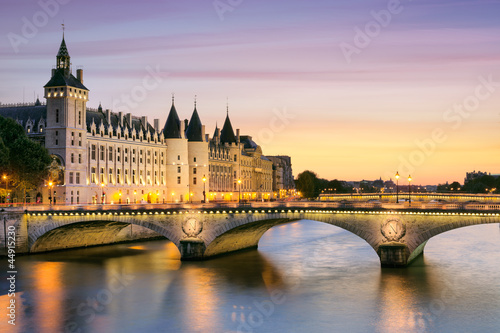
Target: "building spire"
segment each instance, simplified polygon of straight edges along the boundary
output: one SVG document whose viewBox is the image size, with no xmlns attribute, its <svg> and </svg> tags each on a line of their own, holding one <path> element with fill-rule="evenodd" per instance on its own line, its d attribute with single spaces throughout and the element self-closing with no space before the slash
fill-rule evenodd
<svg viewBox="0 0 500 333">
<path fill-rule="evenodd" d="M 227 117 L 229 112 L 228 98 L 227 96 L 226 101 L 226 105 Z"/>
<path fill-rule="evenodd" d="M 172 93 L 172 105 L 174 105 L 175 93 Z"/>
<path fill-rule="evenodd" d="M 197 102 L 197 95 L 195 95 L 194 100 L 194 107 L 196 110 Z"/>
<path fill-rule="evenodd" d="M 70 65 L 71 67 L 69 53 L 67 49 L 64 37 L 64 33 L 65 27 L 63 22 L 62 24 L 63 34 L 61 44 L 56 57 L 56 68 L 59 69 L 63 70 L 65 75 L 68 75 L 70 72 Z"/>
</svg>

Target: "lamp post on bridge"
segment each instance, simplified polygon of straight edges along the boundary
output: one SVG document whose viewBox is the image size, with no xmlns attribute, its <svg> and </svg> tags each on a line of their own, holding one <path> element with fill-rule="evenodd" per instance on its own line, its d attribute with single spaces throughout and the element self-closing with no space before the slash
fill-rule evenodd
<svg viewBox="0 0 500 333">
<path fill-rule="evenodd" d="M 203 198 L 203 203 L 206 203 L 206 181 L 207 179 L 205 175 L 204 175 L 202 179 L 204 185 L 203 196 L 204 200 Z"/>
<path fill-rule="evenodd" d="M 237 181 L 239 186 L 238 185 L 239 189 L 238 201 L 238 205 L 241 201 L 241 183 L 242 183 L 241 179 L 237 179 L 239 180 Z"/>
<path fill-rule="evenodd" d="M 49 188 L 48 196 L 49 200 L 49 208 L 52 204 L 52 189 L 53 183 L 51 180 L 48 184 Z"/>
<path fill-rule="evenodd" d="M 408 196 L 409 200 L 409 206 L 411 206 L 411 183 L 412 179 L 410 174 L 408 177 L 409 187 L 409 192 Z"/>
<path fill-rule="evenodd" d="M 399 186 L 398 181 L 400 177 L 399 173 L 397 172 L 399 171 L 397 171 L 395 176 L 397 184 L 396 185 L 397 190 L 396 197 L 396 203 L 399 203 Z"/>
<path fill-rule="evenodd" d="M 101 198 L 101 202 L 104 206 L 105 201 L 105 197 L 104 186 L 105 186 L 104 182 L 102 183 L 101 184 L 102 193 Z"/>
</svg>

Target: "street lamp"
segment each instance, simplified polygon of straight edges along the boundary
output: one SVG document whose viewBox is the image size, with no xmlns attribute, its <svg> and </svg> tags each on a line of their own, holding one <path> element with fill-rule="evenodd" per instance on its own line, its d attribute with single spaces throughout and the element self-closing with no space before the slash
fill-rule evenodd
<svg viewBox="0 0 500 333">
<path fill-rule="evenodd" d="M 53 182 L 50 181 L 48 184 L 49 188 L 49 194 L 48 192 L 49 200 L 49 205 L 53 204 L 52 203 L 52 199 L 51 192 L 52 194 L 51 190 L 53 185 Z"/>
<path fill-rule="evenodd" d="M 136 196 L 137 192 L 138 191 L 134 190 L 134 205 L 136 202 Z"/>
<path fill-rule="evenodd" d="M 101 199 L 101 203 L 104 204 L 104 200 L 105 196 L 104 188 L 105 184 L 103 183 L 101 183 L 102 193 Z"/>
<path fill-rule="evenodd" d="M 206 181 L 207 179 L 205 175 L 204 175 L 202 179 L 204 185 L 203 196 L 204 199 L 203 200 L 204 203 L 206 203 Z"/>
<path fill-rule="evenodd" d="M 174 198 L 175 192 L 173 192 L 171 193 L 172 197 L 172 203 L 174 203 Z"/>
<path fill-rule="evenodd" d="M 411 183 L 412 179 L 410 174 L 408 177 L 409 187 L 409 206 L 411 206 Z"/>
<path fill-rule="evenodd" d="M 241 183 L 242 183 L 241 179 L 237 179 L 239 180 L 237 181 L 239 186 L 239 192 L 238 199 L 238 203 L 240 203 L 241 197 Z"/>
<path fill-rule="evenodd" d="M 399 173 L 397 171 L 395 177 L 397 182 L 396 186 L 397 184 L 396 189 L 397 187 L 396 203 L 399 203 L 398 196 L 399 198 L 399 188 L 398 181 L 400 177 Z"/>
<path fill-rule="evenodd" d="M 5 198 L 5 202 L 7 202 L 7 187 L 8 183 L 7 179 L 7 175 L 4 174 L 3 177 L 2 177 L 5 182 L 5 191 L 6 189 Z"/>
<path fill-rule="evenodd" d="M 120 189 L 119 194 L 119 204 L 123 203 L 122 202 L 121 200 L 123 199 L 121 199 L 122 193 Z"/>
</svg>

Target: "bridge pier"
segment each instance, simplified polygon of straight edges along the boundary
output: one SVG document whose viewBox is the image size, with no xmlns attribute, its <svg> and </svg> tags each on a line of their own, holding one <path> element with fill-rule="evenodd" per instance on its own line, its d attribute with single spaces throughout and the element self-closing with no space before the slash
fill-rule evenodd
<svg viewBox="0 0 500 333">
<path fill-rule="evenodd" d="M 187 261 L 204 260 L 204 255 L 206 248 L 204 241 L 200 239 L 196 238 L 186 238 L 181 240 L 180 241 L 179 249 L 181 256 L 181 260 Z"/>
<path fill-rule="evenodd" d="M 408 249 L 407 245 L 402 243 L 396 242 L 389 243 L 385 243 L 380 245 L 377 252 L 380 258 L 382 268 L 383 267 L 405 267 L 409 264 L 408 259 Z"/>
</svg>

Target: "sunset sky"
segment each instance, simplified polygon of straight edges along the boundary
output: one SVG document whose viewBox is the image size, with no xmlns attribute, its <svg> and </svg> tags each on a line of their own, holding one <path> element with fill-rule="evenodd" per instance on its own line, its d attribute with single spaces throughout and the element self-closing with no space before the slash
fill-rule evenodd
<svg viewBox="0 0 500 333">
<path fill-rule="evenodd" d="M 349 180 L 389 178 L 398 170 L 400 174 L 411 173 L 415 184 L 434 184 L 457 180 L 462 183 L 466 172 L 476 170 L 500 174 L 500 1 L 488 0 L 338 1 L 209 0 L 138 2 L 112 0 L 108 1 L 45 0 L 39 1 L 3 0 L 0 18 L 2 37 L 0 41 L 0 103 L 32 102 L 35 94 L 41 97 L 62 38 L 61 22 L 65 24 L 65 38 L 74 70 L 84 68 L 84 84 L 90 89 L 89 108 L 96 106 L 148 116 L 150 123 L 157 117 L 164 125 L 171 103 L 171 94 L 175 93 L 176 106 L 181 118 L 191 118 L 195 94 L 200 117 L 211 136 L 217 123 L 222 126 L 228 99 L 231 124 L 261 144 L 266 155 L 291 155 L 294 174 L 310 169 L 323 178 Z M 130 103 L 122 96 L 135 94 Z"/>
</svg>

